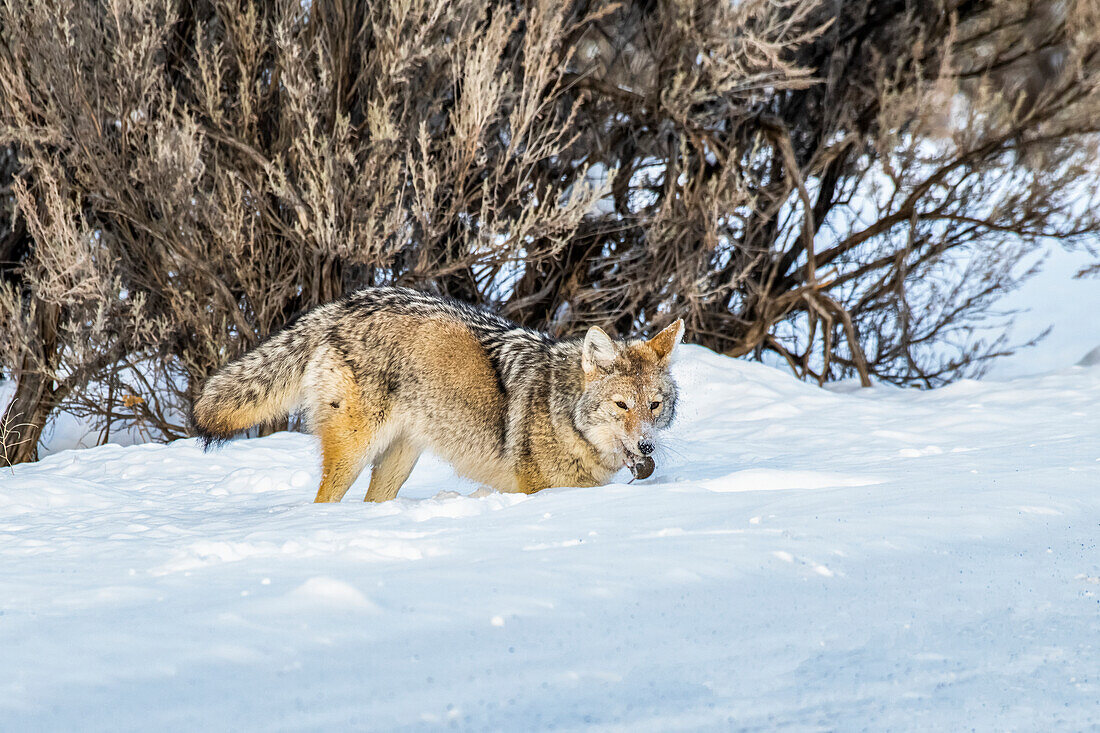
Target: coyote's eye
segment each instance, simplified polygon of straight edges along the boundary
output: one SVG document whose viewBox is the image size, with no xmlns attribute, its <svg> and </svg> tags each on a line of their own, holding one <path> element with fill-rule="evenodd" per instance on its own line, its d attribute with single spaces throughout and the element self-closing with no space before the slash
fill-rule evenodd
<svg viewBox="0 0 1100 733">
<path fill-rule="evenodd" d="M 616 401 L 616 403 L 615 403 L 620 409 L 625 410 L 629 409 L 627 404 L 623 401 Z"/>
<path fill-rule="evenodd" d="M 650 404 L 650 411 L 656 412 L 661 406 L 661 401 L 652 401 Z"/>
</svg>

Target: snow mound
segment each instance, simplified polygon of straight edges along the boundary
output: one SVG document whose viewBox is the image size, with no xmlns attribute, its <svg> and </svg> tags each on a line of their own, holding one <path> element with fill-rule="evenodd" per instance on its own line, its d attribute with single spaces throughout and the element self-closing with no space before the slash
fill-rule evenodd
<svg viewBox="0 0 1100 733">
<path fill-rule="evenodd" d="M 816 729 L 1089 729 L 1100 717 L 1100 370 L 1080 367 L 1004 382 L 963 382 L 935 391 L 817 389 L 763 365 L 739 362 L 688 345 L 675 366 L 684 399 L 651 478 L 629 484 L 626 472 L 605 488 L 557 488 L 532 496 L 486 493 L 432 458 L 423 458 L 398 500 L 380 505 L 362 503 L 369 477 L 361 477 L 342 505 L 311 505 L 320 470 L 313 438 L 292 433 L 236 442 L 205 455 L 194 441 L 62 452 L 0 475 L 0 730 L 293 729 L 639 730 Z"/>
<path fill-rule="evenodd" d="M 1086 367 L 1090 367 L 1100 365 L 1100 344 L 1086 354 L 1078 363 L 1079 366 Z"/>
</svg>

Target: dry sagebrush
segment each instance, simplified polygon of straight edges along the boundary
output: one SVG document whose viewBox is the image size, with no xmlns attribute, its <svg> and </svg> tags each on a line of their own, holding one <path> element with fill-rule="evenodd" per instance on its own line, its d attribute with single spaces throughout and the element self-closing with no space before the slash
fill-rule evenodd
<svg viewBox="0 0 1100 733">
<path fill-rule="evenodd" d="M 7 191 L 0 228 L 0 365 L 18 384 L 5 424 L 5 460 L 31 460 L 47 416 L 61 408 L 96 417 L 106 436 L 116 426 L 140 426 L 154 437 L 181 437 L 192 388 L 216 367 L 307 309 L 367 284 L 402 283 L 493 306 L 517 320 L 564 335 L 595 322 L 621 333 L 686 317 L 690 338 L 733 355 L 775 355 L 801 376 L 824 380 L 850 375 L 930 386 L 981 369 L 985 359 L 1007 349 L 989 309 L 1024 273 L 1031 251 L 1047 237 L 1087 247 L 1098 231 L 1088 198 L 1095 189 L 1094 127 L 1099 116 L 1096 2 L 989 2 L 644 0 L 637 2 L 199 2 L 188 0 L 3 0 L 0 17 L 0 183 Z"/>
</svg>

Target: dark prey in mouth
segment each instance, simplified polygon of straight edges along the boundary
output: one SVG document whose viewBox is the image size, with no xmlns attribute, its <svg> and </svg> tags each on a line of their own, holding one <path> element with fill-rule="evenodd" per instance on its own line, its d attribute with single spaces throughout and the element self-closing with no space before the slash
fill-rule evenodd
<svg viewBox="0 0 1100 733">
<path fill-rule="evenodd" d="M 644 456 L 635 463 L 631 464 L 629 467 L 634 479 L 645 479 L 653 474 L 655 467 L 654 460 L 648 456 Z"/>
</svg>

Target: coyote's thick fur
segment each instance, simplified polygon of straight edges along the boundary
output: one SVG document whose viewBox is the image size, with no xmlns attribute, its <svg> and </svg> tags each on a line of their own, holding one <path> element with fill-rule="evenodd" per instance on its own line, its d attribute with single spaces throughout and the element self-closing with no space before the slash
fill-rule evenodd
<svg viewBox="0 0 1100 733">
<path fill-rule="evenodd" d="M 193 425 L 207 447 L 249 427 L 279 418 L 298 408 L 322 443 L 323 471 L 316 502 L 339 501 L 368 462 L 373 468 L 366 501 L 385 501 L 395 497 L 424 450 L 448 460 L 459 473 L 501 491 L 530 493 L 553 486 L 592 486 L 606 483 L 618 469 L 644 461 L 654 449 L 655 430 L 670 425 L 678 393 L 668 370 L 669 359 L 683 332 L 683 322 L 677 321 L 648 341 L 617 341 L 593 326 L 582 340 L 558 341 L 476 307 L 403 288 L 371 288 L 317 308 L 209 378 L 194 406 Z"/>
</svg>

